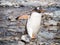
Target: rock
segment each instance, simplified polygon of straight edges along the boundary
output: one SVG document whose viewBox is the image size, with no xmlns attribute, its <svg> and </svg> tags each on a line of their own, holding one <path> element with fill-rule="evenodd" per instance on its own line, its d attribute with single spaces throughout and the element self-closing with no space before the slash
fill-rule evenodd
<svg viewBox="0 0 60 45">
<path fill-rule="evenodd" d="M 19 38 L 20 37 L 15 37 L 15 41 L 16 39 L 18 42 Z"/>
<path fill-rule="evenodd" d="M 44 15 L 47 15 L 53 17 L 54 14 L 51 12 L 52 13 L 45 12 Z"/>
<path fill-rule="evenodd" d="M 25 26 L 20 26 L 18 30 L 20 33 L 21 31 L 23 35 L 25 31 Z"/>
<path fill-rule="evenodd" d="M 49 26 L 48 29 L 49 30 L 53 31 L 51 30 L 56 31 L 58 30 L 58 27 L 56 26 Z"/>
<path fill-rule="evenodd" d="M 16 30 L 14 29 L 8 29 L 8 31 L 16 32 Z"/>
<path fill-rule="evenodd" d="M 57 26 L 60 26 L 60 22 L 59 23 L 58 21 Z"/>
<path fill-rule="evenodd" d="M 5 24 L 0 24 L 0 27 L 7 27 L 7 25 Z"/>
<path fill-rule="evenodd" d="M 18 45 L 25 45 L 25 43 L 24 42 L 18 41 Z"/>
<path fill-rule="evenodd" d="M 57 45 L 59 45 L 59 43 L 54 43 Z"/>
<path fill-rule="evenodd" d="M 56 17 L 60 16 L 60 10 L 54 12 L 54 17 Z"/>
<path fill-rule="evenodd" d="M 60 34 L 58 34 L 60 33 L 56 34 L 55 38 L 60 39 Z"/>
<path fill-rule="evenodd" d="M 30 42 L 30 45 L 37 45 L 37 43 L 35 42 Z"/>
<path fill-rule="evenodd" d="M 12 21 L 16 21 L 16 20 L 11 14 L 8 18 L 8 20 Z"/>
<path fill-rule="evenodd" d="M 44 22 L 44 26 L 49 26 L 50 24 L 48 22 Z"/>
<path fill-rule="evenodd" d="M 55 43 L 51 43 L 51 45 L 57 45 Z"/>
<path fill-rule="evenodd" d="M 10 22 L 10 25 L 16 25 L 16 22 Z"/>
<path fill-rule="evenodd" d="M 57 25 L 58 22 L 53 20 L 49 20 L 48 23 L 51 25 Z"/>
<path fill-rule="evenodd" d="M 45 45 L 45 43 L 41 42 L 40 45 Z"/>
<path fill-rule="evenodd" d="M 44 32 L 39 32 L 39 36 L 40 36 L 45 39 L 53 39 L 55 36 L 55 34 L 51 32 L 50 32 L 42 31 Z"/>
<path fill-rule="evenodd" d="M 9 29 L 14 29 L 18 27 L 16 26 L 11 25 L 10 27 L 9 25 Z"/>
<path fill-rule="evenodd" d="M 22 35 L 21 40 L 25 41 L 26 42 L 30 42 L 30 39 L 28 35 Z"/>
<path fill-rule="evenodd" d="M 23 19 L 19 21 L 20 22 L 16 24 L 19 26 L 20 24 L 22 26 L 26 26 L 27 20 Z"/>
<path fill-rule="evenodd" d="M 53 17 L 53 20 L 58 21 L 60 21 L 60 17 Z"/>
</svg>

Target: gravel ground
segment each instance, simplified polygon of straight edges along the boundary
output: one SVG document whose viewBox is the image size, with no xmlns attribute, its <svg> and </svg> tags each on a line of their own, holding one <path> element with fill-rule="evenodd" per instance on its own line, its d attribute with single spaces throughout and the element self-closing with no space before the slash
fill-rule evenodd
<svg viewBox="0 0 60 45">
<path fill-rule="evenodd" d="M 54 25 L 53 28 L 50 26 L 51 28 L 49 29 L 49 27 L 46 28 L 45 25 L 46 23 L 45 22 L 48 22 L 49 21 L 49 15 L 47 16 L 47 21 L 46 21 L 46 19 L 44 20 L 44 18 L 42 17 L 42 21 L 43 22 L 40 29 L 40 32 L 38 33 L 38 35 L 37 35 L 38 38 L 36 40 L 32 42 L 31 40 L 30 42 L 25 44 L 24 42 L 20 41 L 21 40 L 21 36 L 24 34 L 24 31 L 25 31 L 25 25 L 26 25 L 26 22 L 27 20 L 19 20 L 17 21 L 17 20 L 14 20 L 17 17 L 24 14 L 30 14 L 33 8 L 30 7 L 13 8 L 13 7 L 9 7 L 9 8 L 2 8 L 2 7 L 0 7 L 0 39 L 1 41 L 0 41 L 0 45 L 60 45 L 59 43 L 60 43 L 60 35 L 57 34 L 60 34 L 60 28 L 59 27 L 60 27 L 60 25 L 57 26 L 57 24 L 56 23 L 53 23 L 53 22 L 51 23 L 51 21 L 48 24 L 53 24 Z M 56 14 L 52 17 L 52 20 L 56 22 L 59 22 L 59 24 L 60 24 L 60 18 L 58 18 L 59 17 L 59 15 L 57 15 L 58 14 L 58 12 L 60 10 L 59 8 L 57 8 L 56 7 L 54 8 L 55 7 L 47 8 L 47 11 L 49 11 L 49 12 L 53 12 L 53 13 L 56 12 Z M 8 17 L 12 16 L 13 18 L 12 21 L 8 20 Z M 55 39 L 53 37 L 58 37 L 58 38 Z M 17 25 L 21 23 L 22 25 Z M 54 16 L 56 16 L 55 18 Z M 54 27 L 56 27 L 56 29 Z M 51 39 L 52 37 L 53 39 Z M 8 40 L 7 42 L 6 40 Z M 46 17 L 44 16 L 46 18 Z M 57 12 L 56 11 L 57 11 Z M 59 13 L 60 14 L 60 13 Z M 57 16 L 56 15 L 57 15 Z M 44 24 L 45 23 L 45 24 Z M 57 27 L 58 27 L 58 28 Z M 56 35 L 57 35 L 57 36 Z M 59 36 L 59 37 L 58 36 Z M 18 41 L 17 41 L 18 40 Z"/>
</svg>

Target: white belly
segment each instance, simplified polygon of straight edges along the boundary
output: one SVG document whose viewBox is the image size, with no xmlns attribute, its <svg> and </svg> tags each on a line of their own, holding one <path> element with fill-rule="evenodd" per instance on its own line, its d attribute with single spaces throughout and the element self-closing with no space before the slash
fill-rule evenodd
<svg viewBox="0 0 60 45">
<path fill-rule="evenodd" d="M 33 32 L 36 36 L 40 28 L 41 18 L 41 14 L 39 13 L 34 12 L 34 14 L 33 12 L 31 16 L 28 20 L 27 25 L 27 30 L 30 37 L 32 37 Z"/>
</svg>

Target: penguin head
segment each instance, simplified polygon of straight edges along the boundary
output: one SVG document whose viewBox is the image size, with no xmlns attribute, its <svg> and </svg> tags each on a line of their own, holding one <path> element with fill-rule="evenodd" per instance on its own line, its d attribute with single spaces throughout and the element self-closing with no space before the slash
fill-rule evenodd
<svg viewBox="0 0 60 45">
<path fill-rule="evenodd" d="M 44 10 L 40 7 L 35 7 L 33 11 L 35 11 L 39 13 L 42 13 L 46 11 Z"/>
</svg>

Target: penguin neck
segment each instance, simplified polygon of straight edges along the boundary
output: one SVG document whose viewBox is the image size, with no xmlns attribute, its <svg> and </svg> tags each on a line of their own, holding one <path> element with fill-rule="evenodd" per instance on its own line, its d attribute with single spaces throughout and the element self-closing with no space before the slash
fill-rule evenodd
<svg viewBox="0 0 60 45">
<path fill-rule="evenodd" d="M 39 13 L 34 11 L 34 13 L 33 11 L 31 16 L 33 17 L 34 16 L 38 17 L 37 16 L 41 17 L 42 15 L 42 13 Z"/>
</svg>

